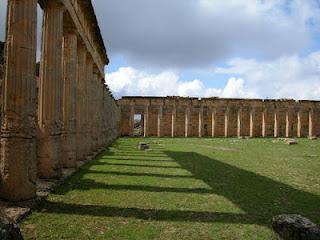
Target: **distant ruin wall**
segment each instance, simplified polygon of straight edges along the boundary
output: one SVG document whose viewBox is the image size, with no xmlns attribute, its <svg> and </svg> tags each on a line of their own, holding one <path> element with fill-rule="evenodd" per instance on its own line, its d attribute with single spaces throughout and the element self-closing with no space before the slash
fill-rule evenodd
<svg viewBox="0 0 320 240">
<path fill-rule="evenodd" d="M 155 136 L 162 137 L 166 136 L 175 137 L 233 137 L 237 136 L 264 137 L 309 137 L 320 136 L 320 101 L 299 101 L 283 99 L 279 100 L 245 99 L 199 98 L 169 97 L 125 97 L 119 100 L 119 105 L 121 109 L 121 124 L 120 131 L 122 136 L 129 136 L 133 135 L 134 114 L 141 114 L 143 119 L 143 136 Z"/>
</svg>

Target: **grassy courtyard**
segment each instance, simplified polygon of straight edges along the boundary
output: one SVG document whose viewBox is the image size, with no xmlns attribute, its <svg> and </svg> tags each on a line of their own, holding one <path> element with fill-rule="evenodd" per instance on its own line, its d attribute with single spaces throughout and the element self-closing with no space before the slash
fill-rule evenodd
<svg viewBox="0 0 320 240">
<path fill-rule="evenodd" d="M 270 228 L 273 215 L 285 213 L 299 213 L 320 224 L 320 141 L 298 140 L 298 145 L 290 145 L 270 139 L 251 139 L 247 140 L 229 139 L 193 139 L 121 138 L 102 155 L 85 166 L 65 184 L 57 189 L 38 210 L 34 211 L 21 225 L 23 233 L 27 239 L 166 239 L 277 239 Z M 136 144 L 141 141 L 150 143 L 151 151 L 139 151 Z"/>
</svg>

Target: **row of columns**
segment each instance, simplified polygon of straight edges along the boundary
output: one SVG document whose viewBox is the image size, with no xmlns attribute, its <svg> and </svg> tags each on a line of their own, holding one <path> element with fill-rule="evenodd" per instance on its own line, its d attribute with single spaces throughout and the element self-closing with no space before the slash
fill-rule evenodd
<svg viewBox="0 0 320 240">
<path fill-rule="evenodd" d="M 260 136 L 265 137 L 270 136 L 267 132 L 267 110 L 260 112 L 261 116 L 258 116 L 259 112 L 257 112 L 255 108 L 252 108 L 249 113 L 249 135 L 244 132 L 244 112 L 241 106 L 237 112 L 237 136 L 241 137 L 247 135 L 251 137 L 256 137 Z M 296 137 L 303 137 L 302 128 L 301 111 L 298 111 L 296 117 L 290 110 L 285 112 L 286 116 L 285 137 L 290 137 L 295 136 L 291 127 L 295 117 L 297 119 L 297 128 Z M 191 136 L 191 108 L 186 106 L 185 107 L 185 113 L 184 136 L 187 137 Z M 217 132 L 218 125 L 216 124 L 217 114 L 217 108 L 212 108 L 211 106 L 209 113 L 211 116 L 211 136 L 214 137 L 220 136 Z M 200 104 L 198 115 L 198 137 L 204 137 L 204 106 Z M 273 114 L 273 137 L 281 137 L 279 118 L 279 112 L 276 108 Z M 172 105 L 171 120 L 171 136 L 173 137 L 177 136 L 176 132 L 177 118 L 177 109 L 176 105 Z M 224 136 L 228 137 L 232 136 L 230 132 L 230 108 L 226 108 L 224 115 Z M 309 109 L 308 126 L 308 136 L 312 137 L 316 135 L 314 124 L 314 109 Z M 163 136 L 162 126 L 163 112 L 163 105 L 158 105 L 157 128 L 157 136 L 159 137 Z M 145 137 L 149 136 L 149 109 L 150 105 L 145 105 L 144 110 L 144 135 Z M 134 105 L 131 105 L 130 116 L 130 120 L 131 124 L 129 128 L 133 129 L 134 119 Z M 256 125 L 261 124 L 261 130 L 257 131 Z"/>
<path fill-rule="evenodd" d="M 44 9 L 40 72 L 38 87 L 39 93 L 37 94 L 36 59 L 36 40 L 37 0 L 8 0 L 8 11 L 6 47 L 6 61 L 3 94 L 1 142 L 1 165 L 0 172 L 1 176 L 0 197 L 9 200 L 21 200 L 35 197 L 36 191 L 36 181 L 38 177 L 47 179 L 52 178 L 61 178 L 62 168 L 74 168 L 78 167 L 78 162 L 105 146 L 117 137 L 117 127 L 119 116 L 117 105 L 110 92 L 105 86 L 103 77 L 99 72 L 91 56 L 80 39 L 75 27 L 64 19 L 65 11 L 64 6 L 57 0 L 46 1 Z"/>
</svg>

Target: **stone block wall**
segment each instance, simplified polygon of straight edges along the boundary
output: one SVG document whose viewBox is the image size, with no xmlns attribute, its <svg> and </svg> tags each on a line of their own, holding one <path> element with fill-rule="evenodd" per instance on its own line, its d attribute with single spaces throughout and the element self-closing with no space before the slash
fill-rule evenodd
<svg viewBox="0 0 320 240">
<path fill-rule="evenodd" d="M 274 100 L 252 99 L 237 99 L 207 98 L 199 99 L 195 98 L 173 97 L 124 97 L 118 101 L 121 113 L 120 131 L 122 136 L 128 136 L 132 135 L 132 125 L 130 122 L 133 114 L 141 114 L 144 118 L 144 122 L 147 126 L 144 136 L 175 137 L 239 137 L 243 136 L 256 137 L 312 137 L 320 135 L 320 101 L 310 101 L 304 100 L 298 101 L 287 99 Z M 148 114 L 144 114 L 147 110 Z"/>
</svg>

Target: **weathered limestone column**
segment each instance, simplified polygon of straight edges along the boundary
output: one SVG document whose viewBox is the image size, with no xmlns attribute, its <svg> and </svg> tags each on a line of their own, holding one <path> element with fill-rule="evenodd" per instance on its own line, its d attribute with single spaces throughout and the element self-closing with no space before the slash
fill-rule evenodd
<svg viewBox="0 0 320 240">
<path fill-rule="evenodd" d="M 132 103 L 130 106 L 130 112 L 129 123 L 130 131 L 129 135 L 132 136 L 133 136 L 134 132 L 133 133 L 134 127 L 134 115 L 135 113 L 134 106 Z"/>
<path fill-rule="evenodd" d="M 92 74 L 91 89 L 91 93 L 90 97 L 91 101 L 90 103 L 91 119 L 91 150 L 92 152 L 96 152 L 98 148 L 97 145 L 97 117 L 98 119 L 97 108 L 98 103 L 97 100 L 97 92 L 98 92 L 97 88 L 98 78 L 98 74 L 96 66 L 94 64 L 94 68 Z"/>
<path fill-rule="evenodd" d="M 200 106 L 199 115 L 199 127 L 198 131 L 199 133 L 198 135 L 199 137 L 203 137 L 204 131 L 204 127 L 203 112 L 203 105 Z"/>
<path fill-rule="evenodd" d="M 216 128 L 216 108 L 211 108 L 211 117 L 212 115 L 211 122 L 211 133 L 212 137 L 215 137 L 216 135 L 216 130 L 215 132 Z"/>
<path fill-rule="evenodd" d="M 39 129 L 38 146 L 38 174 L 40 178 L 55 178 L 60 177 L 62 164 L 62 123 L 62 86 L 63 80 L 62 57 L 63 16 L 63 6 L 57 1 L 53 0 L 47 2 L 44 8 L 44 15 L 42 41 L 42 48 L 40 72 L 39 97 L 38 114 Z"/>
<path fill-rule="evenodd" d="M 87 54 L 85 76 L 86 78 L 84 86 L 84 96 L 83 96 L 85 104 L 84 103 L 85 117 L 84 124 L 85 128 L 85 132 L 84 147 L 85 155 L 88 156 L 92 153 L 91 148 L 91 132 L 92 120 L 91 109 L 92 111 L 91 104 L 92 85 L 92 81 L 93 75 L 92 76 L 93 68 L 93 61 L 91 55 L 90 56 L 88 52 Z"/>
<path fill-rule="evenodd" d="M 228 137 L 229 135 L 228 127 L 230 126 L 228 126 L 229 120 L 229 112 L 230 110 L 228 106 L 225 112 L 225 137 Z"/>
<path fill-rule="evenodd" d="M 238 137 L 244 136 L 243 135 L 243 110 L 241 106 L 238 110 L 237 117 L 237 133 Z"/>
<path fill-rule="evenodd" d="M 144 114 L 144 137 L 148 137 L 149 135 L 149 121 L 148 123 L 149 119 L 149 105 L 148 103 L 145 107 Z"/>
<path fill-rule="evenodd" d="M 286 112 L 286 136 L 287 138 L 292 137 L 292 114 L 290 109 L 289 108 Z"/>
<path fill-rule="evenodd" d="M 278 115 L 278 111 L 279 110 L 275 109 L 274 116 L 274 137 L 277 137 L 275 138 L 279 137 L 279 122 Z"/>
<path fill-rule="evenodd" d="M 158 116 L 157 129 L 157 136 L 160 137 L 162 136 L 161 126 L 162 122 L 163 112 L 163 105 L 160 105 L 159 108 Z"/>
<path fill-rule="evenodd" d="M 76 158 L 76 112 L 77 90 L 76 86 L 77 82 L 77 36 L 75 30 L 69 29 L 65 31 L 63 38 L 63 79 L 63 157 L 62 159 L 63 167 L 72 168 L 77 167 Z"/>
<path fill-rule="evenodd" d="M 302 130 L 301 115 L 302 113 L 300 109 L 299 110 L 297 114 L 297 137 L 300 137 L 298 138 L 302 137 Z"/>
<path fill-rule="evenodd" d="M 250 137 L 255 137 L 255 119 L 256 121 L 255 116 L 255 110 L 253 107 L 250 111 Z"/>
<path fill-rule="evenodd" d="M 190 128 L 191 122 L 190 113 L 191 111 L 190 107 L 187 106 L 186 108 L 185 117 L 185 137 L 189 137 L 190 135 Z"/>
<path fill-rule="evenodd" d="M 262 112 L 262 137 L 266 137 L 267 136 L 266 132 L 267 122 L 267 109 L 264 109 Z"/>
<path fill-rule="evenodd" d="M 2 112 L 1 147 L 1 153 L 0 172 L 1 176 L 0 197 L 7 200 L 15 201 L 31 199 L 36 196 L 36 118 L 36 77 L 35 73 L 36 67 L 36 34 L 37 4 L 37 0 L 8 0 L 6 47 L 6 62 L 4 82 L 2 88 L 3 101 Z"/>
<path fill-rule="evenodd" d="M 78 44 L 77 61 L 77 95 L 76 100 L 77 98 L 76 113 L 77 124 L 76 126 L 77 128 L 76 133 L 77 131 L 76 146 L 76 152 L 77 160 L 79 161 L 84 160 L 86 154 L 84 150 L 85 150 L 85 142 L 84 140 L 86 136 L 85 135 L 85 94 L 86 68 L 86 64 L 87 52 L 84 45 L 82 45 Z"/>
<path fill-rule="evenodd" d="M 314 122 L 314 112 L 313 108 L 309 110 L 309 137 L 313 137 L 317 135 L 315 133 Z"/>
<path fill-rule="evenodd" d="M 172 115 L 171 128 L 171 137 L 175 137 L 176 135 L 176 114 L 177 110 L 176 109 L 176 105 L 173 105 Z"/>
</svg>

